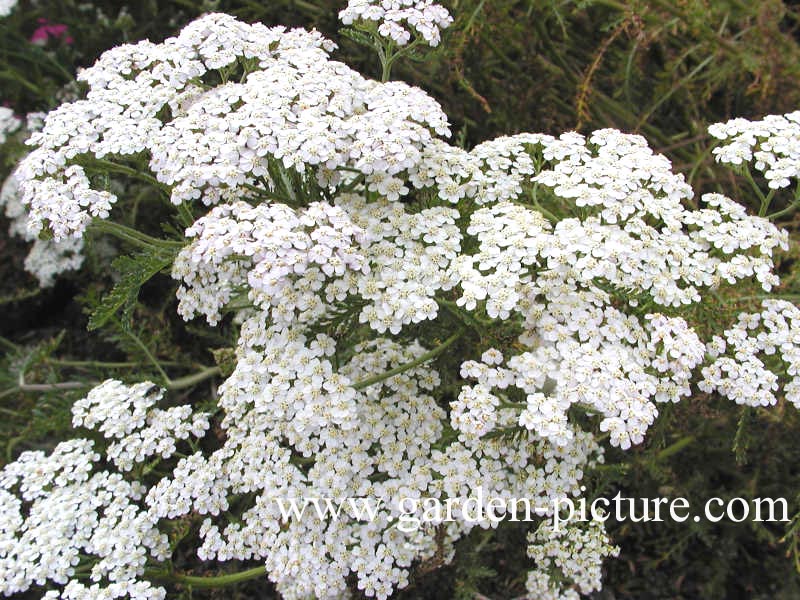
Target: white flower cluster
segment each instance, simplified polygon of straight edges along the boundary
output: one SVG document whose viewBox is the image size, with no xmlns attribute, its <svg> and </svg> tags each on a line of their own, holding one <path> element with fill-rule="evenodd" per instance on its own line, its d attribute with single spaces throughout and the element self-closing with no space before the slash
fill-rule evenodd
<svg viewBox="0 0 800 600">
<path fill-rule="evenodd" d="M 187 440 L 190 436 L 202 437 L 209 426 L 209 416 L 204 413 L 194 413 L 189 405 L 174 406 L 165 410 L 154 406 L 163 399 L 163 390 L 156 390 L 153 383 L 145 382 L 127 386 L 118 380 L 107 380 L 91 390 L 87 396 L 74 404 L 72 410 L 74 427 L 84 427 L 97 430 L 112 441 L 105 452 L 107 456 L 121 471 L 130 471 L 135 464 L 143 462 L 149 457 L 157 455 L 164 459 L 171 457 L 176 451 L 176 440 Z"/>
<path fill-rule="evenodd" d="M 44 128 L 28 141 L 37 148 L 21 163 L 23 202 L 30 206 L 30 225 L 37 231 L 48 225 L 58 239 L 81 234 L 92 217 L 106 218 L 116 197 L 108 191 L 94 189 L 78 160 L 88 155 L 98 158 L 145 154 L 158 180 L 172 187 L 171 198 L 175 204 L 200 199 L 207 204 L 234 200 L 257 184 L 268 197 L 277 191 L 269 176 L 270 161 L 277 161 L 286 168 L 311 169 L 322 182 L 338 183 L 344 175 L 335 169 L 345 167 L 363 175 L 370 186 L 393 198 L 409 191 L 395 175 L 415 164 L 433 133 L 448 134 L 447 119 L 438 104 L 418 89 L 399 82 L 381 84 L 365 79 L 344 65 L 329 60 L 326 52 L 335 46 L 316 33 L 244 24 L 227 15 L 210 14 L 188 25 L 179 36 L 156 45 L 147 41 L 118 47 L 105 53 L 94 66 L 81 72 L 78 77 L 90 86 L 86 99 L 63 105 L 48 115 Z M 238 67 L 244 70 L 243 80 L 205 89 L 194 83 L 214 69 Z"/>
<path fill-rule="evenodd" d="M 261 204 L 254 207 L 242 201 L 216 207 L 186 231 L 186 237 L 198 239 L 181 251 L 173 267 L 173 277 L 184 282 L 178 293 L 180 314 L 188 319 L 199 313 L 205 315 L 210 324 L 215 324 L 220 316 L 220 310 L 229 300 L 233 292 L 248 285 L 252 302 L 264 309 L 272 308 L 272 317 L 288 324 L 296 319 L 295 311 L 317 314 L 322 303 L 317 294 L 326 278 L 341 277 L 347 271 L 369 271 L 357 245 L 364 232 L 351 222 L 346 212 L 330 204 L 315 202 L 298 212 L 283 204 Z"/>
<path fill-rule="evenodd" d="M 134 600 L 162 600 L 166 591 L 140 579 L 148 557 L 163 561 L 170 552 L 167 537 L 158 531 L 155 519 L 137 506 L 146 489 L 140 484 L 127 482 L 118 474 L 93 469 L 100 458 L 89 440 L 76 439 L 59 444 L 49 456 L 37 450 L 26 452 L 0 472 L 0 593 L 7 596 L 25 591 L 32 585 L 43 586 L 48 581 L 64 586 L 62 592 L 52 591 L 43 596 L 48 600 L 93 600 L 128 597 Z M 88 576 L 93 583 L 88 585 L 75 576 L 85 554 L 93 557 Z"/>
<path fill-rule="evenodd" d="M 601 568 L 603 559 L 617 556 L 620 549 L 610 544 L 602 522 L 591 520 L 588 524 L 568 523 L 557 531 L 549 521 L 542 523 L 536 531 L 529 534 L 529 542 L 528 555 L 536 561 L 536 569 L 529 572 L 526 585 L 529 599 L 534 600 L 578 600 L 581 594 L 589 594 L 600 589 L 602 585 L 602 575 Z M 554 571 L 558 573 L 559 577 L 552 576 Z"/>
<path fill-rule="evenodd" d="M 461 232 L 455 223 L 459 215 L 457 211 L 443 207 L 427 208 L 410 215 L 401 204 L 379 199 L 369 203 L 362 197 L 354 195 L 341 196 L 337 202 L 365 232 L 365 242 L 361 250 L 371 270 L 363 276 L 353 273 L 325 288 L 328 302 L 341 301 L 348 297 L 358 297 L 367 302 L 359 314 L 359 320 L 379 333 L 390 332 L 397 335 L 405 325 L 434 319 L 439 311 L 434 296 L 439 289 L 449 289 L 448 267 L 460 250 Z"/>
<path fill-rule="evenodd" d="M 716 360 L 702 369 L 703 379 L 697 386 L 708 393 L 714 391 L 740 404 L 752 406 L 769 406 L 777 403 L 775 392 L 779 389 L 779 379 L 777 373 L 784 371 L 791 380 L 783 386 L 785 398 L 800 410 L 800 310 L 796 305 L 784 300 L 767 299 L 762 301 L 762 312 L 740 314 L 736 323 L 724 333 L 724 337 L 715 336 L 708 346 L 708 351 Z M 769 363 L 778 361 L 778 366 Z"/>
<path fill-rule="evenodd" d="M 434 296 L 438 290 L 451 288 L 447 268 L 460 249 L 461 234 L 456 224 L 457 210 L 441 207 L 430 208 L 409 215 L 400 204 L 381 199 L 369 203 L 360 195 L 344 194 L 337 199 L 335 206 L 317 202 L 297 211 L 281 204 L 251 206 L 243 202 L 218 206 L 186 231 L 187 238 L 198 238 L 180 252 L 173 269 L 173 277 L 184 282 L 178 292 L 180 314 L 188 319 L 202 313 L 214 325 L 220 317 L 220 311 L 237 292 L 247 288 L 250 301 L 261 309 L 268 310 L 274 320 L 287 324 L 317 320 L 326 313 L 325 299 L 330 303 L 356 297 L 365 302 L 358 318 L 378 332 L 398 333 L 405 325 L 435 318 L 439 311 Z"/>
<path fill-rule="evenodd" d="M 13 133 L 19 129 L 22 123 L 20 119 L 16 117 L 12 109 L 4 106 L 0 106 L 0 145 L 5 143 L 9 134 Z M 0 2 L 0 17 L 3 16 L 2 12 L 3 8 Z"/>
<path fill-rule="evenodd" d="M 758 121 L 752 121 L 742 118 L 738 118 L 709 126 L 709 133 L 724 143 L 712 150 L 718 162 L 736 165 L 753 162 L 756 169 L 764 175 L 770 189 L 778 189 L 788 187 L 792 181 L 800 176 L 800 110 L 783 115 L 769 115 Z"/>
<path fill-rule="evenodd" d="M 349 0 L 346 8 L 340 11 L 339 18 L 346 26 L 359 21 L 374 22 L 378 23 L 378 33 L 382 36 L 390 39 L 400 46 L 404 46 L 410 42 L 413 35 L 419 36 L 428 45 L 433 47 L 438 46 L 441 40 L 441 31 L 451 25 L 453 20 L 446 8 L 429 0 Z"/>
<path fill-rule="evenodd" d="M 555 139 L 544 136 L 512 138 L 494 142 L 498 155 L 492 162 L 511 171 L 507 179 L 498 168 L 479 186 L 465 192 L 481 202 L 497 202 L 472 214 L 468 233 L 478 236 L 481 251 L 473 256 L 460 256 L 456 266 L 465 294 L 459 302 L 471 306 L 476 298 L 490 298 L 487 307 L 493 317 L 507 314 L 520 295 L 519 284 L 531 275 L 531 268 L 559 274 L 566 284 L 591 288 L 598 277 L 619 289 L 649 294 L 657 303 L 671 307 L 700 301 L 699 289 L 755 276 L 767 292 L 777 283 L 771 257 L 776 248 L 788 249 L 788 234 L 763 219 L 747 215 L 742 207 L 718 194 L 706 194 L 701 200 L 709 207 L 693 212 L 681 203 L 693 194 L 680 175 L 673 174 L 665 157 L 653 155 L 642 138 L 602 129 L 587 140 L 576 134 L 567 134 Z M 534 197 L 531 208 L 515 204 L 526 178 L 543 202 L 549 194 L 580 209 L 598 211 L 584 218 L 564 217 L 552 225 Z M 550 157 L 552 167 L 530 177 L 534 164 L 513 155 L 533 143 L 540 144 L 543 158 Z M 463 160 L 466 173 L 473 161 Z M 506 180 L 502 189 L 494 181 Z M 486 152 L 480 146 L 475 151 Z"/>
<path fill-rule="evenodd" d="M 6 180 L 0 190 L 0 207 L 4 207 L 5 215 L 10 221 L 9 234 L 33 243 L 24 263 L 24 268 L 38 279 L 41 288 L 51 287 L 55 282 L 57 276 L 67 271 L 80 269 L 84 261 L 83 248 L 84 242 L 82 238 L 66 238 L 59 241 L 41 239 L 27 228 L 28 216 L 20 198 L 18 177 L 15 170 Z"/>
<path fill-rule="evenodd" d="M 198 453 L 180 461 L 172 477 L 152 488 L 146 499 L 154 516 L 172 518 L 194 511 L 216 517 L 228 509 L 228 496 L 254 494 L 256 502 L 237 520 L 222 527 L 209 517 L 202 528 L 201 559 L 264 559 L 268 573 L 285 598 L 334 597 L 344 592 L 347 575 L 353 574 L 365 595 L 386 598 L 396 587 L 405 587 L 412 564 L 441 552 L 431 523 L 407 534 L 393 525 L 401 513 L 400 498 L 467 498 L 479 489 L 501 497 L 530 496 L 533 489 L 545 514 L 555 498 L 578 494 L 582 473 L 599 459 L 599 450 L 590 435 L 575 430 L 575 443 L 564 450 L 538 440 L 509 447 L 500 440 L 445 443 L 442 438 L 445 414 L 430 394 L 439 384 L 439 376 L 428 367 L 418 366 L 368 386 L 369 377 L 409 363 L 425 352 L 417 343 L 405 346 L 380 338 L 353 348 L 354 356 L 337 371 L 332 364 L 337 349 L 333 340 L 321 334 L 309 339 L 301 330 L 266 326 L 263 313 L 257 313 L 243 324 L 236 370 L 219 389 L 225 435 L 225 445 L 208 457 Z M 321 498 L 366 498 L 379 510 L 371 520 L 347 511 L 335 519 L 322 519 L 310 510 L 287 519 L 276 499 Z M 452 542 L 475 526 L 455 511 L 456 522 L 446 523 L 445 554 L 452 557 Z M 532 457 L 542 457 L 542 467 L 533 467 Z"/>
<path fill-rule="evenodd" d="M 511 401 L 522 391 L 525 407 L 518 415 L 518 424 L 559 446 L 570 444 L 574 433 L 566 414 L 572 406 L 578 406 L 602 417 L 599 430 L 610 432 L 610 443 L 625 449 L 641 441 L 658 412 L 653 402 L 677 401 L 690 393 L 690 381 L 694 368 L 703 360 L 705 346 L 683 319 L 649 314 L 644 327 L 634 318 L 604 304 L 603 298 L 589 293 L 577 294 L 560 294 L 543 316 L 542 305 L 532 307 L 537 322 L 527 334 L 534 348 L 509 359 L 506 367 L 502 367 L 503 355 L 495 348 L 484 354 L 482 362 L 471 360 L 462 363 L 461 377 L 479 380 L 478 385 L 463 388 L 451 414 L 452 426 L 467 437 L 482 436 L 489 432 L 495 423 L 497 405 L 517 415 L 518 405 Z"/>
</svg>

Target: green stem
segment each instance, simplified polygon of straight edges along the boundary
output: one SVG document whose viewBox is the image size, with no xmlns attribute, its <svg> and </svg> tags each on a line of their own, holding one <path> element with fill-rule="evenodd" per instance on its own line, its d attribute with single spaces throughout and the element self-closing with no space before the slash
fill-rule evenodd
<svg viewBox="0 0 800 600">
<path fill-rule="evenodd" d="M 386 82 L 389 80 L 391 73 L 391 68 L 393 60 L 392 55 L 392 48 L 393 44 L 391 41 L 385 42 L 375 33 L 375 45 L 381 65 L 381 83 Z"/>
<path fill-rule="evenodd" d="M 467 311 L 459 307 L 457 303 L 444 299 L 436 298 L 437 303 L 459 320 L 472 327 L 481 333 L 488 327 L 492 325 L 491 321 L 482 320 L 477 316 L 471 314 Z"/>
<path fill-rule="evenodd" d="M 289 178 L 286 172 L 282 167 L 279 170 L 280 177 L 283 183 L 290 200 L 292 204 L 297 204 L 297 199 L 292 183 Z"/>
<path fill-rule="evenodd" d="M 657 461 L 663 460 L 677 453 L 695 441 L 695 436 L 689 435 L 680 439 L 674 443 L 660 451 L 656 456 Z"/>
<path fill-rule="evenodd" d="M 768 216 L 767 218 L 771 221 L 790 213 L 794 211 L 798 208 L 800 208 L 800 201 L 795 200 L 787 207 L 779 211 Z"/>
<path fill-rule="evenodd" d="M 121 224 L 106 220 L 100 219 L 95 219 L 92 223 L 92 227 L 98 231 L 111 234 L 134 245 L 144 248 L 160 247 L 163 248 L 179 248 L 184 246 L 183 242 L 176 240 L 172 240 L 158 239 Z"/>
<path fill-rule="evenodd" d="M 744 175 L 753 190 L 760 201 L 761 207 L 760 205 L 759 216 L 764 217 L 769 205 L 769 201 L 755 181 L 750 170 L 749 165 L 745 164 Z"/>
<path fill-rule="evenodd" d="M 142 365 L 137 362 L 114 362 L 92 361 L 88 361 L 61 359 L 48 359 L 48 362 L 54 365 L 67 367 L 88 368 L 94 368 L 101 369 L 105 368 L 114 369 L 135 368 Z M 168 362 L 162 361 L 161 364 L 171 366 L 179 366 L 180 364 L 176 362 Z"/>
<path fill-rule="evenodd" d="M 450 346 L 463 335 L 464 329 L 459 329 L 439 346 L 424 354 L 410 362 L 380 374 L 356 382 L 352 387 L 357 390 L 363 389 L 409 370 L 440 355 Z"/>
<path fill-rule="evenodd" d="M 176 379 L 172 380 L 168 380 L 166 387 L 170 390 L 179 390 L 189 388 L 208 379 L 215 377 L 221 374 L 221 371 L 219 367 L 213 366 L 215 367 L 209 367 L 197 373 Z"/>
<path fill-rule="evenodd" d="M 228 586 L 254 579 L 266 577 L 266 569 L 263 565 L 245 571 L 223 575 L 213 576 L 197 576 L 166 572 L 153 572 L 147 574 L 155 579 L 164 580 L 199 589 L 207 589 Z"/>
<path fill-rule="evenodd" d="M 381 77 L 381 82 L 386 82 L 390 79 L 392 62 L 391 58 L 387 58 L 381 57 L 382 72 Z"/>
<path fill-rule="evenodd" d="M 381 58 L 382 70 L 382 76 L 381 81 L 385 82 L 389 80 L 391 75 L 391 69 L 394 63 L 401 57 L 406 54 L 408 54 L 414 49 L 421 44 L 420 38 L 416 38 L 409 44 L 400 48 L 396 51 L 392 51 L 394 44 L 390 42 L 390 43 L 387 47 L 386 54 L 379 50 L 379 57 Z"/>
<path fill-rule="evenodd" d="M 767 195 L 764 199 L 760 208 L 759 215 L 761 217 L 766 217 L 773 198 L 775 194 L 775 189 L 771 189 Z"/>
<path fill-rule="evenodd" d="M 12 394 L 19 393 L 42 393 L 58 391 L 67 391 L 92 387 L 99 385 L 99 382 L 76 382 L 72 381 L 48 384 L 30 384 L 25 381 L 24 367 L 22 367 L 18 375 L 17 385 L 0 393 L 0 399 Z"/>
<path fill-rule="evenodd" d="M 169 186 L 162 183 L 152 176 L 131 167 L 125 165 L 119 164 L 103 159 L 94 159 L 88 164 L 93 167 L 98 167 L 144 181 L 158 188 L 168 194 L 170 190 Z"/>
<path fill-rule="evenodd" d="M 125 333 L 142 351 L 158 372 L 167 388 L 171 382 L 170 379 L 162 367 L 160 363 L 138 336 L 127 328 L 119 325 L 119 329 Z"/>
<path fill-rule="evenodd" d="M 169 379 L 159 363 L 139 340 L 132 335 L 142 350 L 146 352 L 164 380 L 164 388 L 173 391 L 186 389 L 219 375 L 222 371 L 217 367 L 209 367 L 199 372 L 176 379 Z M 18 385 L 0 394 L 0 398 L 15 392 L 42 392 L 65 391 L 97 386 L 100 382 L 91 381 L 83 382 L 65 382 L 49 384 L 32 384 L 26 383 L 22 374 Z M 86 365 L 102 365 L 109 368 L 116 366 L 120 368 L 126 368 L 130 366 L 139 366 L 135 363 L 93 363 L 87 362 Z M 81 361 L 73 361 L 77 363 Z"/>
<path fill-rule="evenodd" d="M 282 196 L 274 190 L 269 190 L 266 185 L 262 188 L 249 184 L 244 184 L 241 186 L 255 193 L 259 196 L 271 201 L 275 201 L 292 206 L 293 202 L 288 198 Z"/>
<path fill-rule="evenodd" d="M 60 382 L 62 383 L 46 384 L 22 384 L 18 386 L 18 390 L 22 392 L 39 392 L 62 391 L 72 390 L 95 386 L 99 384 L 99 382 Z"/>
<path fill-rule="evenodd" d="M 554 224 L 558 223 L 560 219 L 553 213 L 541 206 L 541 205 L 538 201 L 538 196 L 537 192 L 538 184 L 534 184 L 532 188 L 529 191 L 529 196 L 534 206 L 541 214 L 547 218 Z"/>
<path fill-rule="evenodd" d="M 182 223 L 185 227 L 189 227 L 195 222 L 195 218 L 191 211 L 190 207 L 185 203 L 183 202 L 177 206 L 178 210 L 179 216 L 182 221 Z"/>
</svg>

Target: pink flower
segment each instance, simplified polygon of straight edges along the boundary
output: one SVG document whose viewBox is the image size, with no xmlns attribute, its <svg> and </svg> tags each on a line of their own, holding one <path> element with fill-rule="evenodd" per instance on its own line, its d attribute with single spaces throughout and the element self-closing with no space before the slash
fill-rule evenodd
<svg viewBox="0 0 800 600">
<path fill-rule="evenodd" d="M 62 24 L 51 24 L 47 19 L 41 18 L 38 21 L 40 25 L 33 33 L 30 39 L 31 43 L 42 46 L 46 45 L 51 38 L 58 40 L 59 39 L 69 46 L 75 41 L 72 37 L 68 35 L 68 29 L 66 25 Z"/>
</svg>

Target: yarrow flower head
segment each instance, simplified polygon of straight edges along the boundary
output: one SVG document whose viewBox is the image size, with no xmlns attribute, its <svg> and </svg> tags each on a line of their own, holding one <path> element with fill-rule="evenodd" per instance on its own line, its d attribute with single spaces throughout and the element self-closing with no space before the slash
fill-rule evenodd
<svg viewBox="0 0 800 600">
<path fill-rule="evenodd" d="M 157 180 L 171 187 L 171 200 L 175 205 L 198 200 L 207 205 L 236 199 L 247 193 L 268 197 L 283 191 L 290 196 L 296 192 L 270 179 L 270 166 L 276 163 L 302 173 L 310 172 L 323 184 L 338 184 L 344 175 L 337 168 L 347 168 L 362 175 L 371 188 L 380 189 L 395 199 L 409 190 L 399 185 L 398 174 L 418 163 L 423 148 L 434 133 L 448 134 L 448 122 L 440 107 L 422 91 L 399 82 L 380 84 L 366 79 L 326 55 L 335 46 L 316 33 L 245 24 L 225 15 L 211 14 L 187 26 L 179 36 L 158 44 L 147 42 L 121 46 L 105 53 L 94 66 L 81 72 L 79 78 L 90 86 L 86 99 L 63 105 L 48 115 L 43 130 L 31 136 L 29 143 L 37 148 L 20 165 L 22 200 L 29 208 L 30 227 L 36 231 L 48 226 L 57 239 L 81 234 L 92 218 L 106 219 L 116 196 L 111 192 L 94 188 L 84 167 L 75 161 L 87 153 L 97 158 L 145 153 Z M 247 75 L 240 81 L 205 89 L 192 83 L 212 70 L 248 63 Z M 159 118 L 168 107 L 172 119 Z"/>
<path fill-rule="evenodd" d="M 0 144 L 4 144 L 7 140 L 9 134 L 13 133 L 19 129 L 22 123 L 20 119 L 16 117 L 12 109 L 4 106 L 0 106 Z"/>
<path fill-rule="evenodd" d="M 24 262 L 24 269 L 34 275 L 43 289 L 55 284 L 56 279 L 61 273 L 80 269 L 84 261 L 83 247 L 85 241 L 81 238 L 66 238 L 59 241 L 42 239 L 28 228 L 28 214 L 22 202 L 17 171 L 10 174 L 0 189 L 0 207 L 4 208 L 5 215 L 10 221 L 9 234 L 32 243 Z"/>
<path fill-rule="evenodd" d="M 187 439 L 191 436 L 202 437 L 209 426 L 208 414 L 194 413 L 189 405 L 174 406 L 165 410 L 154 406 L 163 398 L 163 390 L 155 391 L 153 383 L 145 382 L 127 386 L 116 380 L 108 380 L 91 390 L 87 397 L 75 403 L 72 410 L 74 427 L 84 427 L 100 431 L 105 438 L 113 440 L 106 450 L 107 457 L 122 471 L 129 471 L 137 464 L 152 456 L 157 455 L 164 459 L 171 457 L 176 451 L 176 441 Z"/>
<path fill-rule="evenodd" d="M 611 545 L 607 536 L 602 522 L 593 520 L 584 525 L 574 522 L 557 530 L 548 522 L 543 523 L 535 532 L 529 535 L 530 546 L 527 553 L 536 562 L 536 569 L 529 572 L 526 584 L 528 596 L 532 600 L 578 600 L 581 594 L 589 594 L 600 589 L 602 578 L 601 566 L 604 558 L 618 556 L 619 548 Z"/>
<path fill-rule="evenodd" d="M 712 151 L 718 162 L 737 165 L 753 162 L 756 169 L 764 175 L 771 189 L 785 188 L 800 175 L 800 110 L 783 115 L 769 115 L 760 121 L 752 121 L 742 118 L 733 119 L 723 123 L 718 123 L 709 127 L 709 133 L 724 143 Z"/>
<path fill-rule="evenodd" d="M 453 20 L 447 9 L 431 0 L 349 0 L 346 8 L 340 11 L 339 18 L 346 26 L 360 21 L 378 23 L 378 34 L 403 47 L 411 41 L 412 35 L 421 38 L 427 45 L 435 47 L 441 42 L 441 31 L 451 25 Z"/>
<path fill-rule="evenodd" d="M 800 409 L 800 309 L 789 301 L 768 299 L 762 302 L 762 311 L 754 313 L 741 313 L 733 326 L 724 332 L 723 337 L 716 336 L 709 345 L 709 351 L 716 359 L 702 370 L 703 379 L 697 386 L 708 393 L 714 391 L 740 404 L 751 406 L 768 406 L 776 404 L 778 400 L 775 393 L 779 388 L 779 379 L 777 374 L 784 370 L 791 379 L 784 388 L 785 399 Z"/>
<path fill-rule="evenodd" d="M 11 14 L 11 13 L 18 3 L 18 0 L 0 0 L 0 18 L 5 17 Z"/>
<path fill-rule="evenodd" d="M 26 452 L 0 472 L 0 592 L 7 596 L 27 590 L 32 584 L 43 585 L 48 581 L 66 586 L 62 592 L 49 592 L 45 598 L 117 598 L 127 596 L 136 600 L 159 600 L 165 598 L 165 590 L 139 578 L 149 557 L 163 561 L 169 553 L 168 537 L 159 531 L 153 518 L 138 507 L 145 488 L 140 484 L 127 482 L 118 474 L 95 469 L 100 457 L 89 440 L 78 439 L 61 443 L 48 455 L 38 451 Z M 88 575 L 95 584 L 86 585 L 74 577 L 82 555 L 92 555 L 96 559 Z"/>
</svg>

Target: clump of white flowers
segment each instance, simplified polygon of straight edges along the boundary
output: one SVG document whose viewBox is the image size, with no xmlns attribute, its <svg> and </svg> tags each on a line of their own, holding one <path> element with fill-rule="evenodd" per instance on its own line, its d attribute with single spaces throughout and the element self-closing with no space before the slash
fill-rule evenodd
<svg viewBox="0 0 800 600">
<path fill-rule="evenodd" d="M 739 404 L 754 406 L 768 406 L 776 404 L 779 381 L 778 373 L 785 369 L 786 374 L 793 379 L 784 386 L 785 399 L 800 409 L 800 309 L 789 301 L 768 299 L 762 302 L 762 312 L 740 314 L 736 323 L 721 336 L 715 336 L 708 346 L 708 353 L 715 358 L 713 362 L 702 369 L 703 379 L 697 384 L 700 389 L 707 392 L 715 391 Z M 779 365 L 770 364 L 770 360 L 777 361 Z"/>
<path fill-rule="evenodd" d="M 156 454 L 165 460 L 176 452 L 176 440 L 187 440 L 190 436 L 202 437 L 209 426 L 208 414 L 202 413 L 193 413 L 191 405 L 174 406 L 165 410 L 154 406 L 163 399 L 163 390 L 155 390 L 153 383 L 145 382 L 127 386 L 116 380 L 108 380 L 91 390 L 87 397 L 75 403 L 72 410 L 74 427 L 84 427 L 100 431 L 106 438 L 114 441 L 108 445 L 106 452 L 108 458 L 122 471 L 129 471 L 137 464 Z"/>
<path fill-rule="evenodd" d="M 28 229 L 28 215 L 21 201 L 17 174 L 16 171 L 10 174 L 0 189 L 0 207 L 4 208 L 5 216 L 10 220 L 9 234 L 32 243 L 24 262 L 24 269 L 34 275 L 42 288 L 51 287 L 55 282 L 57 276 L 68 271 L 80 269 L 84 261 L 83 248 L 85 241 L 81 238 L 67 238 L 57 241 L 39 238 L 36 232 Z"/>
<path fill-rule="evenodd" d="M 447 9 L 431 0 L 349 0 L 346 8 L 340 11 L 339 18 L 344 24 L 349 25 L 359 21 L 378 23 L 378 34 L 393 41 L 402 47 L 409 43 L 414 35 L 422 39 L 427 45 L 435 47 L 441 42 L 441 31 L 451 25 L 453 20 Z"/>
<path fill-rule="evenodd" d="M 604 558 L 618 556 L 619 548 L 611 545 L 604 529 L 603 523 L 598 521 L 590 521 L 586 524 L 570 523 L 560 528 L 554 528 L 550 522 L 545 522 L 534 532 L 529 535 L 528 555 L 536 562 L 536 569 L 529 573 L 526 585 L 528 593 L 527 597 L 533 600 L 578 600 L 581 594 L 589 594 L 600 589 L 602 585 L 601 565 Z M 558 573 L 558 577 L 553 577 L 554 572 Z"/>
<path fill-rule="evenodd" d="M 138 505 L 147 489 L 142 484 L 125 480 L 120 474 L 95 469 L 100 457 L 89 440 L 78 439 L 60 443 L 49 456 L 39 451 L 24 452 L 16 461 L 6 466 L 0 473 L 0 592 L 7 596 L 26 590 L 32 585 L 42 586 L 49 582 L 64 586 L 63 592 L 50 591 L 43 597 L 49 600 L 95 599 L 128 597 L 134 600 L 164 599 L 165 590 L 141 579 L 148 557 L 162 562 L 169 554 L 168 537 L 158 530 L 156 520 Z M 89 564 L 88 579 L 75 577 L 82 560 L 81 555 L 91 555 L 95 559 Z"/>
<path fill-rule="evenodd" d="M 6 17 L 11 13 L 18 3 L 18 0 L 0 0 L 0 17 Z"/>
<path fill-rule="evenodd" d="M 797 179 L 800 174 L 800 110 L 783 115 L 769 115 L 760 121 L 752 121 L 742 118 L 738 118 L 712 125 L 709 129 L 710 134 L 724 143 L 712 151 L 719 162 L 738 165 L 754 162 L 755 169 L 764 175 L 770 188 L 775 189 L 788 187 L 793 179 Z"/>
<path fill-rule="evenodd" d="M 172 276 L 185 282 L 178 292 L 180 314 L 188 319 L 199 313 L 205 315 L 210 324 L 215 324 L 232 291 L 245 285 L 249 287 L 252 301 L 263 308 L 273 307 L 272 316 L 288 324 L 295 320 L 295 308 L 301 308 L 307 312 L 322 304 L 316 294 L 324 278 L 339 278 L 349 271 L 369 271 L 365 258 L 357 251 L 357 239 L 365 233 L 353 224 L 346 212 L 335 206 L 318 202 L 312 203 L 298 214 L 284 204 L 261 204 L 254 207 L 244 201 L 217 206 L 186 231 L 187 237 L 198 239 L 183 250 L 176 260 Z M 292 295 L 294 278 L 309 282 L 306 295 L 298 296 Z"/>
<path fill-rule="evenodd" d="M 19 129 L 22 123 L 22 122 L 14 113 L 12 109 L 4 106 L 0 106 L 0 144 L 4 144 L 8 137 L 8 135 L 13 133 Z M 0 5 L 0 16 L 2 16 L 2 5 Z"/>
<path fill-rule="evenodd" d="M 109 218 L 113 204 L 126 201 L 91 174 L 98 161 L 131 163 L 193 221 L 170 247 L 182 245 L 172 265 L 181 316 L 233 326 L 235 365 L 217 390 L 214 432 L 201 446 L 191 442 L 211 427 L 211 416 L 186 405 L 156 408 L 165 397 L 148 382 L 130 386 L 107 380 L 75 405 L 75 425 L 96 429 L 107 439 L 106 457 L 130 478 L 145 459 L 164 461 L 144 490 L 132 482 L 142 526 L 133 544 L 167 560 L 153 533 L 171 519 L 202 519 L 196 556 L 203 561 L 256 560 L 286 598 L 339 597 L 352 581 L 366 596 L 384 598 L 407 584 L 414 564 L 426 561 L 448 562 L 456 540 L 491 521 L 473 522 L 457 507 L 453 521 L 426 521 L 411 532 L 397 528 L 402 498 L 466 501 L 469 497 L 530 498 L 544 518 L 560 498 L 581 496 L 581 479 L 604 458 L 596 433 L 607 432 L 609 444 L 625 449 L 642 442 L 662 403 L 687 398 L 699 380 L 734 400 L 753 397 L 752 390 L 777 391 L 778 375 L 759 366 L 757 353 L 780 354 L 797 382 L 797 312 L 773 303 L 708 344 L 692 325 L 687 308 L 721 285 L 751 282 L 768 292 L 778 284 L 772 254 L 788 247 L 788 234 L 720 194 L 708 194 L 692 209 L 693 189 L 641 137 L 605 128 L 589 136 L 524 134 L 492 140 L 467 151 L 446 143 L 450 125 L 440 106 L 422 90 L 397 82 L 373 82 L 327 56 L 334 45 L 316 33 L 246 24 L 216 13 L 189 24 L 175 39 L 115 47 L 79 76 L 88 86 L 87 97 L 51 111 L 17 172 L 31 230 L 49 229 L 57 239 L 80 239 L 88 226 Z M 544 524 L 531 539 L 531 553 L 539 566 L 528 584 L 533 595 L 574 599 L 576 591 L 556 585 L 544 571 L 560 568 L 582 594 L 600 588 L 600 559 L 614 553 L 601 529 L 573 530 L 552 541 Z M 343 18 L 404 22 L 431 43 L 449 18 L 428 2 L 350 2 Z M 282 512 L 279 499 L 361 497 L 381 502 L 371 519 L 344 510 L 337 519 Z M 146 586 L 143 550 L 124 573 L 102 566 L 109 581 Z M 68 494 L 88 493 L 92 460 L 85 460 Z M 51 577 L 71 597 L 72 557 Z M 18 479 L 5 477 L 2 487 L 12 508 Z M 123 239 L 147 246 L 155 241 L 128 229 Z M 28 458 L 6 468 L 9 473 L 27 472 Z M 43 577 L 25 576 L 13 589 L 23 589 Z M 795 403 L 799 384 L 789 382 L 784 392 Z M 191 454 L 177 455 L 177 442 L 191 445 Z"/>
<path fill-rule="evenodd" d="M 49 114 L 43 130 L 32 135 L 28 143 L 37 147 L 21 163 L 23 202 L 29 206 L 29 220 L 34 230 L 49 226 L 56 239 L 81 235 L 92 218 L 106 219 L 117 196 L 106 190 L 95 189 L 78 159 L 88 154 L 98 158 L 146 153 L 157 180 L 171 187 L 171 200 L 175 205 L 200 199 L 205 205 L 233 200 L 266 182 L 260 193 L 267 199 L 276 188 L 269 175 L 270 160 L 303 173 L 309 170 L 325 185 L 353 178 L 352 172 L 336 171 L 345 167 L 363 175 L 370 188 L 395 197 L 408 191 L 396 175 L 419 162 L 420 152 L 435 133 L 448 134 L 447 119 L 438 104 L 420 90 L 398 82 L 380 84 L 366 79 L 344 65 L 328 60 L 327 52 L 335 46 L 316 33 L 240 23 L 230 16 L 214 14 L 188 25 L 177 38 L 171 38 L 159 45 L 146 41 L 108 51 L 93 66 L 78 75 L 90 87 L 86 99 L 63 105 Z M 205 89 L 194 82 L 216 69 L 242 63 L 251 71 L 243 80 Z M 168 109 L 172 119 L 158 118 Z"/>
</svg>

